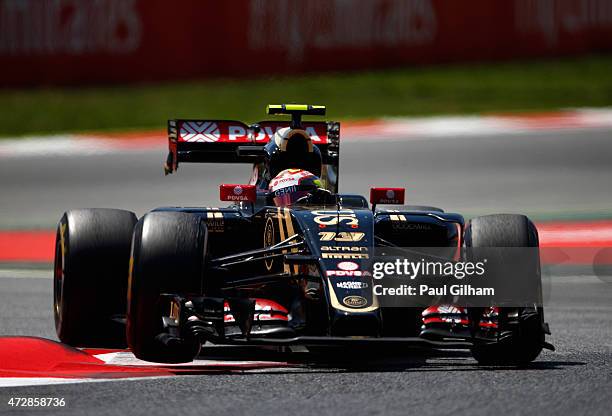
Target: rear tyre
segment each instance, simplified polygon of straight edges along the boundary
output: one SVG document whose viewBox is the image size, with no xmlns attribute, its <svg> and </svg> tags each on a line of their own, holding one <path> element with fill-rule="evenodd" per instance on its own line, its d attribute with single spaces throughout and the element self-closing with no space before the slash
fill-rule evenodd
<svg viewBox="0 0 612 416">
<path fill-rule="evenodd" d="M 160 298 L 160 293 L 179 294 L 200 294 L 207 240 L 207 228 L 200 216 L 179 212 L 151 212 L 141 219 L 136 226 L 133 237 L 128 290 L 127 335 L 128 344 L 136 357 L 147 361 L 171 363 L 192 361 L 199 351 L 200 345 L 196 340 L 173 337 L 164 329 L 162 316 L 167 315 Z"/>
<path fill-rule="evenodd" d="M 125 348 L 125 331 L 122 324 L 113 319 L 125 314 L 129 257 L 133 228 L 137 221 L 135 214 L 128 211 L 113 209 L 80 209 L 66 212 L 59 221 L 56 238 L 54 266 L 54 315 L 57 334 L 60 341 L 73 346 L 91 346 L 115 348 Z"/>
<path fill-rule="evenodd" d="M 537 292 L 538 306 L 531 308 L 518 308 L 519 323 L 518 329 L 513 335 L 510 341 L 504 343 L 476 345 L 472 349 L 472 354 L 480 365 L 525 365 L 537 358 L 541 351 L 544 341 L 542 295 L 539 257 L 535 256 L 527 261 L 526 273 L 529 273 L 529 279 L 533 279 L 533 288 Z M 465 234 L 465 247 L 539 247 L 537 228 L 526 216 L 510 214 L 496 214 L 472 219 L 467 226 Z"/>
</svg>

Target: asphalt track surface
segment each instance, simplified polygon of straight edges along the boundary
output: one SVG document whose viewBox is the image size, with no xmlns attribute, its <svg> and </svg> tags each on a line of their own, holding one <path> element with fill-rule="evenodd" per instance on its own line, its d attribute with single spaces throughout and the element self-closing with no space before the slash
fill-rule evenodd
<svg viewBox="0 0 612 416">
<path fill-rule="evenodd" d="M 404 140 L 348 140 L 341 145 L 340 178 L 340 192 L 368 194 L 370 186 L 403 186 L 407 188 L 406 203 L 433 205 L 468 216 L 499 212 L 524 213 L 536 218 L 556 218 L 569 215 L 585 216 L 609 214 L 612 203 L 611 183 L 612 179 L 612 132 L 608 130 L 581 131 L 470 137 L 412 138 Z M 0 228 L 54 228 L 63 212 L 68 209 L 87 207 L 111 207 L 129 209 L 140 215 L 157 206 L 177 205 L 218 206 L 219 183 L 246 183 L 250 175 L 250 167 L 245 165 L 181 164 L 177 173 L 164 177 L 162 171 L 163 151 L 156 150 L 128 153 L 70 157 L 24 157 L 0 159 Z"/>
<path fill-rule="evenodd" d="M 553 276 L 546 317 L 554 334 L 549 339 L 557 348 L 557 352 L 544 352 L 535 364 L 525 369 L 480 369 L 466 352 L 454 352 L 445 356 L 418 353 L 397 357 L 384 353 L 371 354 L 348 350 L 328 363 L 305 363 L 295 368 L 247 374 L 207 375 L 0 389 L 0 413 L 13 414 L 41 413 L 106 415 L 111 414 L 271 414 L 432 414 L 608 414 L 612 395 L 612 285 L 590 276 Z M 523 212 L 532 216 L 553 217 L 557 215 L 604 215 L 612 205 L 612 163 L 612 139 L 610 131 L 587 131 L 524 136 L 470 137 L 380 142 L 357 141 L 344 143 L 341 162 L 341 191 L 366 193 L 369 186 L 407 186 L 407 201 L 442 206 L 448 210 L 466 213 Z M 177 175 L 164 178 L 160 171 L 163 157 L 158 151 L 139 154 L 89 156 L 76 159 L 59 157 L 5 159 L 0 164 L 1 228 L 52 228 L 63 211 L 71 207 L 105 206 L 133 209 L 140 215 L 155 206 L 180 204 L 215 205 L 219 182 L 242 183 L 250 172 L 246 166 L 181 166 Z M 0 273 L 0 335 L 31 335 L 55 339 L 51 312 L 51 279 L 33 277 L 40 273 L 21 271 Z M 9 397 L 65 397 L 67 406 L 59 409 L 12 409 L 5 404 Z M 261 358 L 256 352 L 240 353 L 236 359 Z"/>
<path fill-rule="evenodd" d="M 6 403 L 10 397 L 64 397 L 67 404 L 63 409 L 37 409 L 36 414 L 52 413 L 65 415 L 166 414 L 197 415 L 230 414 L 289 414 L 298 415 L 415 414 L 426 415 L 449 414 L 530 414 L 553 415 L 579 414 L 608 415 L 612 387 L 612 285 L 588 276 L 555 277 L 546 314 L 554 335 L 548 339 L 558 348 L 556 352 L 544 352 L 536 362 L 526 369 L 498 368 L 485 369 L 477 367 L 468 353 L 454 352 L 444 355 L 413 353 L 395 357 L 385 352 L 366 353 L 348 350 L 329 362 L 304 364 L 295 368 L 268 370 L 264 373 L 199 375 L 45 386 L 0 388 L 0 414 L 27 414 L 32 409 L 11 409 Z M 51 310 L 51 280 L 46 278 L 4 278 L 1 282 L 0 307 L 3 334 L 38 335 L 54 339 Z M 254 352 L 244 352 L 228 357 L 235 359 L 263 359 Z M 272 355 L 269 359 L 278 361 L 286 357 Z"/>
</svg>

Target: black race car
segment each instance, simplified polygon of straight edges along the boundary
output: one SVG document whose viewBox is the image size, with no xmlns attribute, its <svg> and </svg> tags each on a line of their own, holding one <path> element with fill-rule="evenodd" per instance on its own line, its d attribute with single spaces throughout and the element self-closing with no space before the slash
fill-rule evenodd
<svg viewBox="0 0 612 416">
<path fill-rule="evenodd" d="M 57 232 L 54 274 L 54 313 L 59 340 L 74 346 L 123 347 L 126 343 L 139 359 L 160 362 L 187 362 L 196 357 L 203 343 L 320 347 L 350 345 L 399 345 L 438 348 L 469 348 L 480 364 L 525 364 L 535 359 L 543 348 L 553 348 L 544 340 L 549 327 L 544 323 L 538 259 L 525 273 L 534 286 L 534 303 L 520 306 L 488 305 L 458 305 L 440 298 L 428 305 L 396 307 L 379 303 L 370 269 L 375 256 L 386 247 L 437 247 L 449 249 L 459 257 L 465 247 L 538 247 L 537 230 L 527 216 L 506 214 L 477 217 L 465 224 L 463 217 L 434 207 L 404 206 L 388 210 L 376 208 L 382 204 L 403 205 L 403 188 L 372 188 L 369 203 L 364 196 L 338 193 L 340 126 L 338 122 L 302 122 L 302 115 L 325 115 L 324 106 L 294 105 L 270 105 L 268 114 L 289 114 L 292 121 L 264 121 L 250 126 L 237 121 L 169 120 L 169 154 L 163 169 L 172 174 L 182 162 L 251 163 L 254 171 L 248 184 L 221 184 L 221 199 L 232 203 L 225 208 L 169 207 L 155 209 L 139 219 L 131 212 L 113 209 L 88 209 L 68 211 L 61 218 Z M 272 179 L 285 169 L 304 169 L 320 177 L 323 189 L 288 207 L 273 205 L 268 188 Z"/>
</svg>

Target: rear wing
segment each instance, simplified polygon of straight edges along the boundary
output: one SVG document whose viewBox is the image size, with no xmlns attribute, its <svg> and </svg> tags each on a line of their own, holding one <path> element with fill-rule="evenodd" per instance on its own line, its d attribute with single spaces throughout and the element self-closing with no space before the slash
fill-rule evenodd
<svg viewBox="0 0 612 416">
<path fill-rule="evenodd" d="M 272 139 L 275 132 L 279 129 L 290 126 L 290 121 L 265 121 L 249 126 L 239 121 L 223 120 L 168 120 L 169 153 L 164 167 L 166 174 L 176 172 L 179 163 L 255 163 L 264 147 Z M 318 147 L 321 152 L 323 163 L 337 173 L 339 161 L 340 122 L 303 122 L 301 127 L 310 134 L 312 142 Z"/>
</svg>

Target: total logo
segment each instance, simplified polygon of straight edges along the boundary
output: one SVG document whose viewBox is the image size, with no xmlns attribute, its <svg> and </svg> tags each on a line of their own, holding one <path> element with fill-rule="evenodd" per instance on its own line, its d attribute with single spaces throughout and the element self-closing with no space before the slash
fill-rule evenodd
<svg viewBox="0 0 612 416">
<path fill-rule="evenodd" d="M 350 277 L 359 277 L 364 275 L 362 271 L 358 270 L 359 266 L 357 263 L 353 262 L 345 261 L 346 262 L 341 262 L 337 264 L 338 270 L 327 270 L 327 276 Z"/>
</svg>

